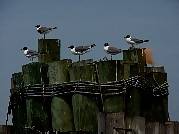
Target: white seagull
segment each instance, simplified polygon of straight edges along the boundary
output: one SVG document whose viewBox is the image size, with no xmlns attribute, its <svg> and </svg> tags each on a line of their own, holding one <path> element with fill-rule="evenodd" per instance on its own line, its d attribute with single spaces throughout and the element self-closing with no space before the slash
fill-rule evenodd
<svg viewBox="0 0 179 134">
<path fill-rule="evenodd" d="M 70 48 L 70 51 L 73 53 L 71 54 L 78 55 L 79 55 L 79 62 L 80 60 L 80 55 L 82 55 L 88 52 L 89 52 L 90 49 L 96 46 L 95 44 L 91 44 L 93 45 L 81 46 L 76 46 L 76 47 L 73 45 L 72 45 L 67 48 Z"/>
<path fill-rule="evenodd" d="M 34 61 L 32 60 L 40 55 L 39 54 L 37 51 L 36 51 L 28 49 L 28 47 L 24 47 L 20 50 L 22 50 L 24 54 L 27 58 L 30 58 L 30 60 Z"/>
<path fill-rule="evenodd" d="M 37 32 L 44 35 L 44 39 L 45 39 L 45 35 L 54 29 L 57 29 L 57 27 L 46 27 L 39 25 L 34 26 L 36 27 Z"/>
<path fill-rule="evenodd" d="M 127 43 L 133 46 L 132 47 L 133 49 L 135 44 L 136 45 L 146 42 L 149 42 L 149 40 L 145 40 L 133 38 L 129 35 L 128 35 L 124 37 Z"/>
<path fill-rule="evenodd" d="M 112 55 L 116 55 L 122 52 L 122 50 L 115 47 L 113 47 L 110 45 L 108 44 L 110 43 L 105 43 L 104 45 L 104 49 L 106 53 L 111 55 L 111 61 L 112 59 Z"/>
</svg>

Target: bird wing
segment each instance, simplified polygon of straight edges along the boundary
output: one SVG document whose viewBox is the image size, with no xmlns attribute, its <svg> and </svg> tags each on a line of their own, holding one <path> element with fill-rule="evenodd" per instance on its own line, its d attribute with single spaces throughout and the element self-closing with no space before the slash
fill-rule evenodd
<svg viewBox="0 0 179 134">
<path fill-rule="evenodd" d="M 108 47 L 107 53 L 111 54 L 115 54 L 113 55 L 120 53 L 121 53 L 122 50 L 114 47 Z"/>
<path fill-rule="evenodd" d="M 38 30 L 39 33 L 42 33 L 52 30 L 52 28 L 44 27 L 40 27 Z"/>
<path fill-rule="evenodd" d="M 36 56 L 40 54 L 38 52 L 33 50 L 29 50 L 27 53 L 27 55 L 32 56 Z"/>
<path fill-rule="evenodd" d="M 76 48 L 75 46 L 75 51 L 78 52 L 83 52 L 88 50 L 89 48 L 90 50 L 90 46 L 77 46 Z"/>
<path fill-rule="evenodd" d="M 131 41 L 134 41 L 136 43 L 143 43 L 143 40 L 138 39 L 136 38 L 132 38 Z"/>
</svg>

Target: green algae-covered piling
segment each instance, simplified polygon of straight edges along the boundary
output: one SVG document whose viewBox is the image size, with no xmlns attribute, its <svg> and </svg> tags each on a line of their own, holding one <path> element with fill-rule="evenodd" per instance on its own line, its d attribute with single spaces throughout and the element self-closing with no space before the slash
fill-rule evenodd
<svg viewBox="0 0 179 134">
<path fill-rule="evenodd" d="M 89 132 L 93 133 L 97 133 L 98 127 L 97 114 L 98 116 L 98 107 L 95 101 L 91 98 L 87 96 L 79 94 L 74 94 L 72 98 L 73 110 L 74 118 L 74 122 L 76 131 L 80 131 L 80 130 Z"/>
<path fill-rule="evenodd" d="M 77 93 L 73 95 L 72 100 L 73 109 L 74 121 L 76 131 L 81 131 L 79 130 L 91 132 L 93 133 L 97 133 L 98 127 L 97 115 L 99 110 L 98 111 L 98 107 L 95 101 L 95 95 L 85 95 L 81 93 Z M 95 80 L 95 69 L 93 64 L 92 63 L 86 64 L 85 61 L 80 62 L 74 63 L 73 63 L 70 69 L 70 81 L 89 81 L 94 82 Z"/>
<path fill-rule="evenodd" d="M 99 74 L 99 79 L 100 83 L 103 83 L 113 81 L 117 81 L 122 79 L 123 77 L 123 64 L 122 66 L 121 61 L 115 60 L 110 60 L 108 61 L 100 61 L 98 64 L 98 69 L 97 67 Z"/>
<path fill-rule="evenodd" d="M 48 101 L 48 99 L 46 99 L 42 96 L 43 97 L 36 97 L 36 94 L 34 90 L 34 97 L 30 97 L 26 98 L 27 112 L 27 126 L 30 127 L 37 127 L 34 129 L 39 129 L 43 131 L 44 131 L 49 128 L 50 124 L 49 116 L 48 116 L 50 112 L 50 107 Z M 24 86 L 29 86 L 30 89 L 32 85 L 34 86 L 40 84 L 48 84 L 48 80 L 47 76 L 48 66 L 45 64 L 40 63 L 36 62 L 37 63 L 32 63 L 25 65 L 22 67 L 23 75 Z"/>
<path fill-rule="evenodd" d="M 51 106 L 52 120 L 52 126 L 53 130 L 57 130 L 61 132 L 75 131 L 74 130 L 73 115 L 72 108 L 72 104 L 71 95 L 60 95 L 52 98 Z M 60 60 L 62 61 L 57 61 L 49 63 L 47 64 L 49 65 L 48 72 L 49 80 L 49 84 L 61 84 L 65 82 L 69 82 L 70 80 L 69 71 L 69 67 L 71 64 L 71 60 Z"/>
<path fill-rule="evenodd" d="M 23 74 L 24 86 L 38 84 L 48 84 L 48 79 L 47 75 L 48 67 L 46 64 L 35 62 L 28 64 L 22 66 L 22 67 Z"/>
<path fill-rule="evenodd" d="M 126 94 L 125 93 L 125 97 L 126 105 L 125 112 L 128 117 L 140 116 L 141 112 L 141 94 L 140 89 L 138 89 L 133 87 L 129 89 L 128 90 Z"/>
<path fill-rule="evenodd" d="M 39 59 L 39 62 L 46 63 L 48 62 L 60 60 L 60 40 L 56 39 L 39 39 L 38 42 L 38 51 L 40 54 L 38 61 Z"/>
<path fill-rule="evenodd" d="M 13 124 L 15 129 L 13 130 L 15 134 L 24 133 L 23 128 L 25 127 L 26 121 L 26 106 L 25 99 L 24 97 L 20 97 L 17 93 L 24 89 L 22 89 L 23 85 L 23 79 L 22 72 L 18 72 L 20 73 L 16 73 L 12 74 L 11 83 L 11 97 L 10 99 L 11 103 L 10 108 L 11 106 L 13 118 L 12 121 Z"/>
<path fill-rule="evenodd" d="M 118 81 L 122 79 L 123 77 L 123 70 L 124 70 L 123 66 L 120 61 L 111 60 L 109 61 L 100 61 L 98 64 L 99 80 L 100 83 L 104 83 L 112 81 Z M 124 111 L 125 105 L 125 100 L 123 94 L 119 94 L 121 95 L 116 95 L 108 96 L 103 98 L 104 100 L 103 104 L 104 108 L 104 112 L 120 112 Z"/>
<path fill-rule="evenodd" d="M 53 97 L 52 100 L 51 104 L 52 118 L 52 126 L 53 130 L 56 130 L 62 132 L 74 131 L 73 115 L 71 101 L 71 96 L 68 97 L 66 96 L 63 97 L 61 96 L 57 97 Z"/>
<path fill-rule="evenodd" d="M 11 83 L 11 93 L 18 92 L 23 86 L 23 77 L 22 72 L 18 72 L 20 73 L 16 73 L 12 74 Z"/>
<path fill-rule="evenodd" d="M 167 80 L 167 75 L 163 70 L 162 68 L 160 69 L 153 68 L 152 70 L 148 71 L 149 72 L 145 74 L 148 79 L 152 79 L 154 81 L 150 84 L 152 84 L 154 88 L 152 90 L 150 89 L 142 95 L 143 97 L 142 105 L 143 113 L 146 117 L 146 120 L 153 121 L 167 121 L 169 117 L 168 112 L 168 88 L 166 91 L 166 88 L 161 88 L 165 86 L 164 84 Z M 156 88 L 154 87 L 158 87 L 158 89 Z M 162 85 L 164 86 L 161 86 Z"/>
<path fill-rule="evenodd" d="M 68 77 L 70 77 L 69 74 L 69 67 L 71 64 L 71 60 L 60 60 L 62 61 L 57 61 L 49 63 L 47 64 L 49 65 L 48 72 L 49 80 L 49 84 L 60 84 L 64 82 L 69 82 L 70 78 Z"/>
<path fill-rule="evenodd" d="M 70 77 L 70 81 L 86 81 L 95 82 L 96 80 L 95 65 L 94 67 L 93 63 L 89 63 L 92 61 L 90 60 L 85 60 L 87 61 L 82 61 L 73 63 L 69 68 Z"/>
<path fill-rule="evenodd" d="M 126 61 L 131 61 L 135 63 L 138 63 L 144 66 L 146 65 L 146 56 L 144 52 L 144 49 L 140 49 L 137 48 L 130 50 L 123 50 L 123 60 Z"/>
</svg>

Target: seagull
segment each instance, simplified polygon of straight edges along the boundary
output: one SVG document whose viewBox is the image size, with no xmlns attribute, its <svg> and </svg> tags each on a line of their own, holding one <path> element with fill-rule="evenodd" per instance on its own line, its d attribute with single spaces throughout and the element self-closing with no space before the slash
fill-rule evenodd
<svg viewBox="0 0 179 134">
<path fill-rule="evenodd" d="M 110 46 L 109 43 L 105 43 L 104 45 L 104 49 L 106 53 L 111 55 L 111 61 L 112 59 L 112 55 L 116 55 L 122 52 L 122 50 L 115 47 Z"/>
<path fill-rule="evenodd" d="M 28 47 L 24 47 L 20 50 L 22 50 L 24 54 L 27 58 L 30 58 L 30 60 L 34 61 L 32 60 L 40 55 L 39 54 L 37 51 L 36 51 L 28 49 Z"/>
<path fill-rule="evenodd" d="M 80 60 L 80 55 L 82 55 L 88 52 L 89 52 L 90 49 L 96 46 L 95 44 L 91 44 L 93 45 L 81 46 L 76 46 L 76 47 L 73 45 L 72 45 L 67 48 L 70 48 L 70 51 L 73 53 L 71 54 L 78 55 L 79 55 L 79 62 Z"/>
<path fill-rule="evenodd" d="M 44 35 L 44 39 L 45 39 L 45 35 L 54 29 L 57 29 L 57 27 L 44 27 L 40 25 L 38 25 L 34 26 L 36 27 L 37 32 Z"/>
<path fill-rule="evenodd" d="M 132 47 L 133 49 L 135 44 L 136 45 L 146 42 L 149 42 L 149 40 L 144 40 L 133 38 L 129 35 L 125 36 L 127 37 L 124 37 L 127 43 L 133 46 Z"/>
</svg>

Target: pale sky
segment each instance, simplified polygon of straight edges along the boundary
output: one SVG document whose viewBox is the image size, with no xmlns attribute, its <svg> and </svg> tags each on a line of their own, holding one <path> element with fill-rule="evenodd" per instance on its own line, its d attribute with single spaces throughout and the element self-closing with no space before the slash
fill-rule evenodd
<svg viewBox="0 0 179 134">
<path fill-rule="evenodd" d="M 91 52 L 82 57 L 83 59 L 92 58 L 98 60 L 104 57 L 105 53 L 103 50 L 103 44 L 106 42 L 110 42 L 115 46 L 122 49 L 128 49 L 129 46 L 125 42 L 123 37 L 127 34 L 130 34 L 136 37 L 150 40 L 149 44 L 140 47 L 149 47 L 153 50 L 153 54 L 156 66 L 164 65 L 165 69 L 168 74 L 169 90 L 170 93 L 169 98 L 169 113 L 172 120 L 179 120 L 179 105 L 178 100 L 179 90 L 176 88 L 179 87 L 179 74 L 178 76 L 179 63 L 177 59 L 179 56 L 179 46 L 178 42 L 179 30 L 179 0 L 137 0 L 133 1 L 119 0 L 0 0 L 0 59 L 1 63 L 0 68 L 0 124 L 4 124 L 6 119 L 6 115 L 10 92 L 10 79 L 12 73 L 21 71 L 21 66 L 24 64 L 28 64 L 29 62 L 19 50 L 24 46 L 28 46 L 33 49 L 37 49 L 37 40 L 41 37 L 36 31 L 34 25 L 41 24 L 47 26 L 56 26 L 59 28 L 47 35 L 47 38 L 52 38 L 61 39 L 62 44 L 61 58 L 71 58 L 76 61 L 79 58 L 72 55 L 67 48 L 67 46 L 73 44 L 73 45 L 94 43 L 98 46 Z"/>
</svg>

